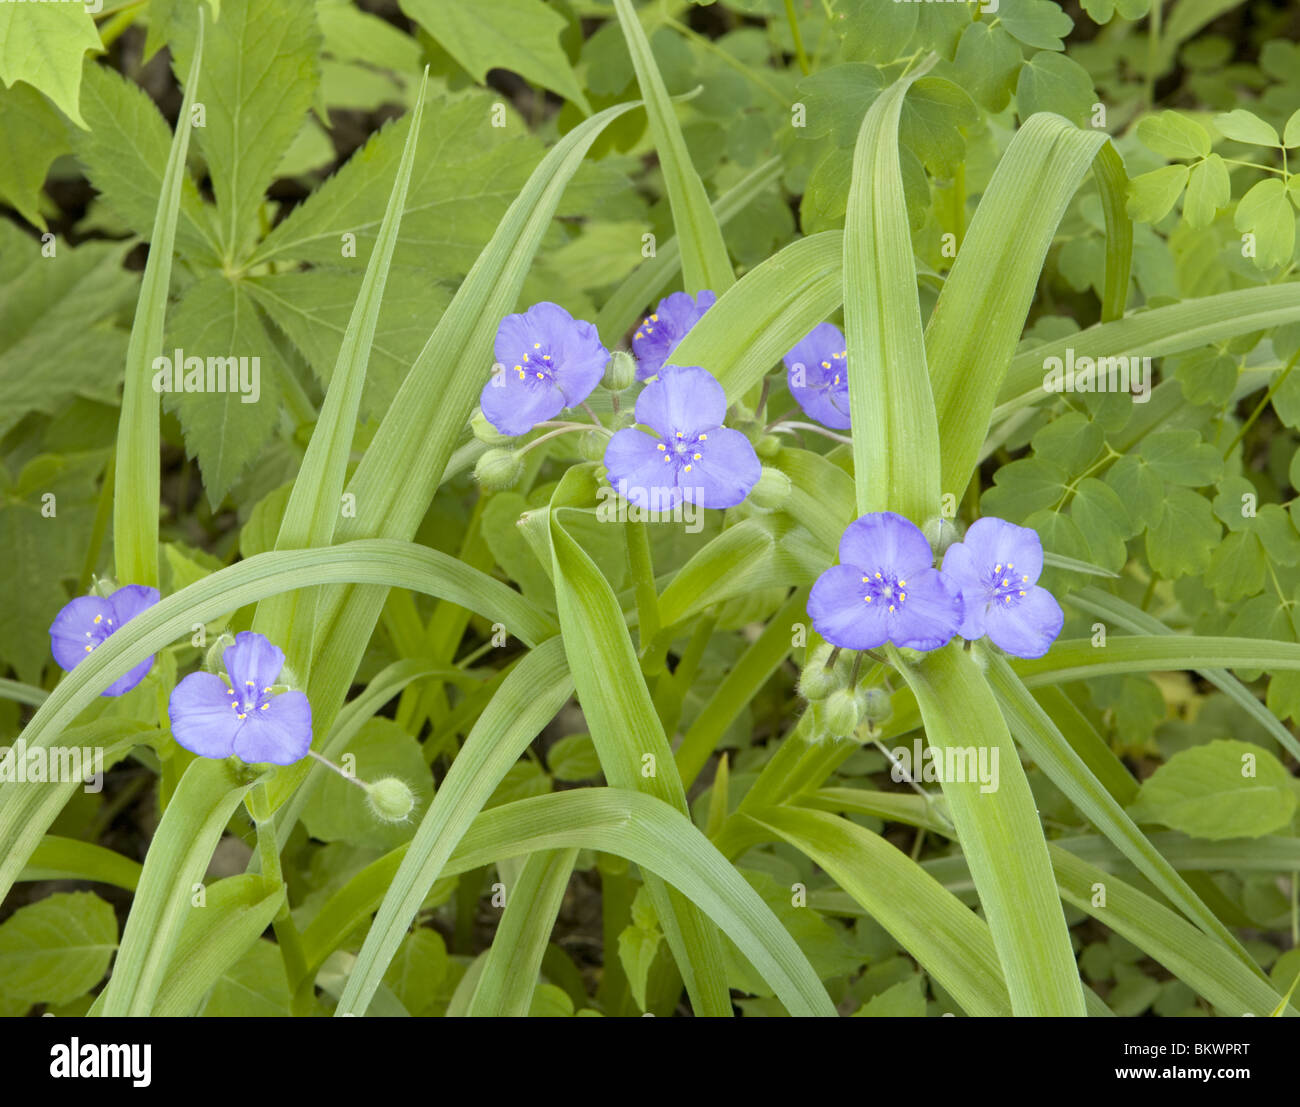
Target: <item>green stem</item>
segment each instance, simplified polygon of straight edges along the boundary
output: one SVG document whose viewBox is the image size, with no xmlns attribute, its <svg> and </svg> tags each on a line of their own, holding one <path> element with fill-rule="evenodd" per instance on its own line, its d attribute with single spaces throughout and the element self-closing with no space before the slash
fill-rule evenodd
<svg viewBox="0 0 1300 1107">
<path fill-rule="evenodd" d="M 1290 374 L 1300 358 L 1300 348 L 1289 360 L 1283 370 L 1240 428 L 1230 444 L 1224 452 L 1224 459 L 1230 457 L 1233 451 L 1244 438 L 1246 434 Z"/>
<path fill-rule="evenodd" d="M 785 7 L 788 21 L 791 29 L 796 58 L 802 72 L 806 77 L 810 72 L 809 61 L 805 50 L 794 4 L 794 0 L 785 0 Z"/>
<path fill-rule="evenodd" d="M 630 567 L 634 578 L 638 619 L 640 651 L 642 655 L 661 629 L 657 594 L 649 538 L 648 525 L 644 522 L 634 522 L 629 520 L 625 526 L 625 531 Z"/>
</svg>

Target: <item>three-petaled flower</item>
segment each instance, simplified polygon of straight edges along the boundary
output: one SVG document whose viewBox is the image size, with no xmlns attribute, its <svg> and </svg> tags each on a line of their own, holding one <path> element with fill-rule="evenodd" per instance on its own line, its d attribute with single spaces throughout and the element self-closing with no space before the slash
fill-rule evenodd
<svg viewBox="0 0 1300 1107">
<path fill-rule="evenodd" d="M 203 671 L 188 675 L 173 689 L 168 708 L 173 736 L 181 746 L 202 757 L 220 759 L 235 756 L 248 763 L 294 764 L 309 752 L 312 734 L 311 709 L 307 696 L 300 691 L 277 691 L 275 687 L 284 665 L 284 653 L 261 634 L 241 631 L 221 655 L 229 680 Z"/>
<path fill-rule="evenodd" d="M 637 379 L 645 380 L 659 373 L 677 346 L 695 324 L 716 301 L 716 295 L 710 290 L 702 290 L 695 299 L 685 292 L 674 293 L 659 302 L 654 311 L 642 321 L 633 334 L 632 345 L 637 361 Z"/>
<path fill-rule="evenodd" d="M 500 434 L 514 436 L 525 434 L 538 423 L 551 419 L 565 408 L 577 406 L 588 397 L 600 381 L 610 357 L 593 324 L 575 319 L 565 309 L 551 302 L 539 302 L 523 313 L 503 317 L 493 346 L 498 367 L 481 392 L 481 408 L 484 416 Z"/>
<path fill-rule="evenodd" d="M 848 390 L 847 352 L 843 333 L 831 323 L 821 323 L 785 355 L 789 389 L 799 406 L 807 415 L 830 428 L 847 429 L 851 426 Z"/>
<path fill-rule="evenodd" d="M 824 571 L 811 589 L 807 609 L 817 631 L 828 642 L 847 649 L 871 649 L 887 643 L 926 651 L 945 645 L 957 632 L 962 618 L 962 598 L 958 589 L 933 567 L 932 549 L 920 529 L 907 519 L 890 511 L 864 515 L 849 525 L 838 544 L 841 564 Z"/>
<path fill-rule="evenodd" d="M 727 406 L 724 388 L 702 367 L 668 367 L 640 393 L 634 410 L 637 422 L 656 431 L 657 437 L 635 428 L 620 429 L 610 439 L 603 459 L 610 481 L 627 501 L 649 511 L 668 511 L 684 500 L 706 508 L 727 508 L 742 502 L 761 476 L 761 465 L 751 443 L 741 432 L 721 426 Z"/>
<path fill-rule="evenodd" d="M 56 662 L 66 671 L 70 671 L 92 653 L 94 649 L 131 619 L 159 601 L 160 595 L 157 589 L 139 585 L 125 585 L 106 597 L 94 595 L 78 597 L 63 607 L 50 626 L 51 650 Z M 151 656 L 112 683 L 102 694 L 106 696 L 118 696 L 130 691 L 147 675 L 155 659 Z"/>
<path fill-rule="evenodd" d="M 1056 599 L 1037 583 L 1043 567 L 1043 548 L 1037 532 L 991 516 L 974 521 L 961 542 L 947 548 L 941 571 L 961 590 L 965 611 L 959 633 L 971 641 L 985 635 L 1005 652 L 1024 658 L 1042 657 L 1063 628 L 1064 615 Z"/>
</svg>

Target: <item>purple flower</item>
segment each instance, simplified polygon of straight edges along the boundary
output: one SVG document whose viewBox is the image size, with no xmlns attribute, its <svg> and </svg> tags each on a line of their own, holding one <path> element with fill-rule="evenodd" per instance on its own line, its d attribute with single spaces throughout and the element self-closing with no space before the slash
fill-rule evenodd
<svg viewBox="0 0 1300 1107">
<path fill-rule="evenodd" d="M 311 705 L 302 691 L 273 691 L 284 664 L 284 653 L 263 635 L 242 631 L 222 654 L 229 682 L 214 674 L 200 671 L 184 678 L 172 692 L 168 707 L 173 736 L 180 745 L 202 757 L 223 759 L 233 755 L 248 763 L 292 764 L 308 754 L 312 736 Z"/>
<path fill-rule="evenodd" d="M 76 598 L 61 609 L 50 627 L 51 649 L 54 659 L 66 671 L 71 671 L 99 645 L 125 623 L 160 600 L 158 589 L 137 585 L 126 585 L 106 597 L 91 595 Z M 150 656 L 110 685 L 102 694 L 106 696 L 119 696 L 136 687 L 149 671 L 155 658 Z"/>
<path fill-rule="evenodd" d="M 848 429 L 850 424 L 846 343 L 843 333 L 831 323 L 821 323 L 785 355 L 784 362 L 787 368 L 789 388 L 796 401 L 807 415 L 830 428 Z"/>
<path fill-rule="evenodd" d="M 636 421 L 655 430 L 658 438 L 632 427 L 619 430 L 611 437 L 603 457 L 610 481 L 626 500 L 648 511 L 668 511 L 683 500 L 708 508 L 726 508 L 742 502 L 761 475 L 761 465 L 749 440 L 740 432 L 720 426 L 727 409 L 724 389 L 711 374 L 699 367 L 670 367 L 659 379 L 647 385 L 636 400 Z"/>
<path fill-rule="evenodd" d="M 958 589 L 933 567 L 933 553 L 920 529 L 899 514 L 883 512 L 864 515 L 849 525 L 839 543 L 840 564 L 823 572 L 811 590 L 807 609 L 817 631 L 831 644 L 850 649 L 871 649 L 890 641 L 897 646 L 928 650 L 943 646 L 956 634 L 962 618 L 962 600 Z"/>
<path fill-rule="evenodd" d="M 632 341 L 633 351 L 637 359 L 637 379 L 644 380 L 657 374 L 667 361 L 672 352 L 693 326 L 716 301 L 716 296 L 712 291 L 702 290 L 695 299 L 685 292 L 674 293 L 659 302 L 654 312 L 644 319 L 635 332 Z"/>
<path fill-rule="evenodd" d="M 566 407 L 573 407 L 585 400 L 599 383 L 610 356 L 593 324 L 575 319 L 559 305 L 545 301 L 531 306 L 525 313 L 507 315 L 500 323 L 493 351 L 500 367 L 481 391 L 481 408 L 486 419 L 503 435 L 515 436 L 527 433 L 538 423 L 552 418 Z"/>
<path fill-rule="evenodd" d="M 947 548 L 941 571 L 961 590 L 964 602 L 964 616 L 959 634 L 971 640 L 987 635 L 997 647 L 1023 659 L 1043 656 L 1063 628 L 1064 615 L 1053 595 L 1036 584 L 1043 568 L 1043 549 L 1036 531 L 988 516 L 973 523 L 962 541 Z"/>
</svg>

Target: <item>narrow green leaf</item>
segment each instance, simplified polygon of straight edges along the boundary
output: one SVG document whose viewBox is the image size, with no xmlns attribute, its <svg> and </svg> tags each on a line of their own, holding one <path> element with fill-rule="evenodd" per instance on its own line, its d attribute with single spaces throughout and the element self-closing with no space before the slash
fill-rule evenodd
<svg viewBox="0 0 1300 1107">
<path fill-rule="evenodd" d="M 717 219 L 712 210 L 702 182 L 692 163 L 670 98 L 631 0 L 614 0 L 614 8 L 626 39 L 644 101 L 680 244 L 685 289 L 692 294 L 709 288 L 720 296 L 736 281 Z"/>
</svg>

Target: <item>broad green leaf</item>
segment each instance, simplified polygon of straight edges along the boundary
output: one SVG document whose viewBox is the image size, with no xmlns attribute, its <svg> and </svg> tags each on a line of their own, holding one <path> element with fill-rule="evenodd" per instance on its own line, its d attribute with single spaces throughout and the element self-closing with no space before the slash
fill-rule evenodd
<svg viewBox="0 0 1300 1107">
<path fill-rule="evenodd" d="M 450 966 L 449 958 L 443 939 L 437 931 L 427 927 L 418 927 L 407 936 L 385 975 L 384 982 L 411 1015 L 416 1017 L 432 1013 L 429 1009 L 437 1002 Z"/>
<path fill-rule="evenodd" d="M 278 421 L 280 390 L 275 369 L 279 359 L 256 306 L 241 285 L 215 273 L 190 286 L 175 307 L 167 326 L 166 356 L 174 374 L 176 354 L 183 351 L 185 363 L 195 357 L 203 362 L 204 374 L 195 376 L 202 390 L 165 392 L 164 406 L 178 414 L 184 434 L 187 453 L 200 462 L 208 504 L 217 507 L 246 468 L 256 459 Z M 215 366 L 211 378 L 221 390 L 209 392 L 207 366 Z M 232 368 L 236 386 L 231 390 Z"/>
<path fill-rule="evenodd" d="M 1213 221 L 1219 210 L 1227 206 L 1231 199 L 1231 188 L 1227 167 L 1218 153 L 1210 155 L 1191 170 L 1182 214 L 1190 227 L 1199 228 L 1207 226 Z"/>
<path fill-rule="evenodd" d="M 23 218 L 43 231 L 48 228 L 40 211 L 41 192 L 51 165 L 55 159 L 69 151 L 70 147 L 63 132 L 64 124 L 50 103 L 33 88 L 25 83 L 17 83 L 8 89 L 0 88 L 0 147 L 10 152 L 8 158 L 0 166 L 0 200 L 17 210 Z"/>
<path fill-rule="evenodd" d="M 84 994 L 102 979 L 117 946 L 117 922 L 112 906 L 90 892 L 57 893 L 18 909 L 0 926 L 0 994 L 32 1003 L 64 1004 Z"/>
<path fill-rule="evenodd" d="M 80 128 L 87 127 L 78 107 L 85 52 L 102 50 L 100 38 L 88 8 L 82 3 L 11 3 L 0 4 L 0 81 L 7 88 L 22 80 L 44 94 Z"/>
<path fill-rule="evenodd" d="M 451 4 L 438 0 L 400 0 L 403 11 L 430 34 L 480 84 L 490 69 L 507 69 L 576 103 L 587 116 L 592 113 L 558 39 L 567 22 L 559 12 L 538 0 L 476 0 L 471 4 Z"/>
<path fill-rule="evenodd" d="M 1096 98 L 1092 78 L 1085 69 L 1066 55 L 1043 50 L 1033 55 L 1020 70 L 1016 88 L 1017 109 L 1022 119 L 1026 120 L 1037 112 L 1050 112 L 1061 115 L 1079 128 L 1088 124 Z"/>
<path fill-rule="evenodd" d="M 1205 158 L 1210 152 L 1210 136 L 1198 122 L 1174 111 L 1163 111 L 1157 115 L 1147 116 L 1140 121 L 1137 128 L 1138 138 L 1150 149 L 1166 158 L 1185 159 Z"/>
<path fill-rule="evenodd" d="M 232 966 L 219 977 L 198 1014 L 202 1017 L 261 1018 L 272 1017 L 287 1017 L 290 1013 L 290 996 L 281 953 L 273 943 L 260 939 Z"/>
<path fill-rule="evenodd" d="M 539 147 L 516 126 L 491 127 L 492 97 L 474 92 L 454 99 L 433 100 L 426 106 L 393 265 L 423 269 L 431 278 L 456 277 L 467 272 L 537 162 Z M 373 253 L 388 200 L 393 191 L 411 120 L 410 113 L 377 131 L 361 149 L 270 232 L 246 263 L 246 269 L 271 261 L 298 261 L 363 272 Z"/>
<path fill-rule="evenodd" d="M 1132 810 L 1133 816 L 1163 824 L 1196 838 L 1215 840 L 1234 838 L 1256 838 L 1279 830 L 1288 825 L 1297 805 L 1297 795 L 1285 767 L 1268 751 L 1246 742 L 1218 740 L 1178 752 L 1145 780 Z"/>
<path fill-rule="evenodd" d="M 1261 269 L 1289 263 L 1295 246 L 1296 212 L 1289 199 L 1285 185 L 1279 178 L 1268 178 L 1257 183 L 1239 200 L 1234 218 L 1234 224 L 1239 231 L 1252 233 L 1255 238 L 1256 260 Z"/>
<path fill-rule="evenodd" d="M 997 18 L 1010 34 L 1025 45 L 1043 50 L 1058 51 L 1064 49 L 1063 36 L 1068 34 L 1073 26 L 1073 20 L 1055 3 L 1050 0 L 1000 0 Z"/>
<path fill-rule="evenodd" d="M 1215 115 L 1213 119 L 1214 126 L 1227 139 L 1253 145 L 1271 146 L 1276 147 L 1281 145 L 1276 130 L 1268 123 L 1246 109 L 1235 109 L 1230 112 Z"/>
<path fill-rule="evenodd" d="M 1188 183 L 1189 175 L 1188 167 L 1181 164 L 1172 164 L 1139 176 L 1129 181 L 1128 212 L 1134 219 L 1147 223 L 1157 223 L 1171 210 Z"/>
<path fill-rule="evenodd" d="M 1288 118 L 1284 131 L 1282 144 L 1288 148 L 1300 146 L 1300 108 Z"/>
<path fill-rule="evenodd" d="M 43 256 L 39 246 L 12 227 L 0 232 L 0 247 L 16 268 L 9 281 L 0 274 L 0 435 L 6 432 L 32 410 L 55 416 L 77 395 L 109 404 L 117 402 L 116 381 L 127 346 L 125 333 L 113 325 L 113 316 L 130 302 L 134 281 L 122 267 L 125 249 L 117 244 L 89 242 L 76 248 L 57 242 L 53 256 Z"/>
<path fill-rule="evenodd" d="M 90 129 L 71 133 L 72 147 L 88 178 L 110 209 L 138 234 L 147 239 L 153 236 L 156 216 L 162 199 L 170 151 L 174 138 L 161 112 L 144 90 L 107 66 L 88 66 L 82 89 L 81 103 Z M 181 172 L 179 205 L 175 234 L 175 248 L 183 255 L 210 264 L 220 256 L 220 247 L 212 221 L 215 211 L 204 204 L 189 172 Z"/>
<path fill-rule="evenodd" d="M 320 41 L 311 0 L 262 0 L 228 4 L 222 18 L 212 24 L 207 34 L 205 63 L 212 74 L 203 95 L 204 126 L 194 128 L 196 141 L 208 165 L 217 205 L 216 226 L 224 263 L 229 267 L 243 259 L 258 233 L 258 212 L 276 169 L 303 124 L 319 81 L 318 56 Z M 177 70 L 184 73 L 193 57 L 197 6 L 181 8 L 172 41 Z"/>
</svg>

